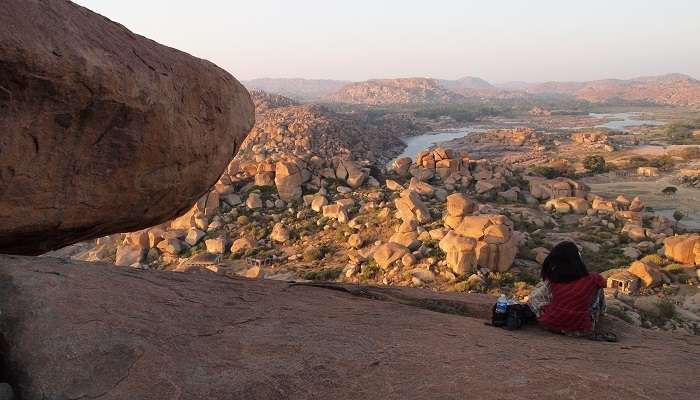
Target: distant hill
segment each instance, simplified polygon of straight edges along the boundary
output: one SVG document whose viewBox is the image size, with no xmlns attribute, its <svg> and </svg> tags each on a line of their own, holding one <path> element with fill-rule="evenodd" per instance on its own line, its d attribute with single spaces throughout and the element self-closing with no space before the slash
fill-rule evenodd
<svg viewBox="0 0 700 400">
<path fill-rule="evenodd" d="M 377 79 L 360 82 L 352 82 L 333 80 L 289 79 L 258 79 L 243 82 L 250 89 L 257 89 L 291 98 L 300 101 L 329 101 L 341 103 L 376 105 L 403 104 L 434 104 L 461 102 L 468 98 L 496 99 L 519 98 L 537 96 L 558 96 L 594 102 L 637 102 L 678 106 L 700 107 L 700 81 L 689 76 L 677 73 L 657 76 L 640 77 L 632 79 L 609 79 L 580 82 L 569 81 L 563 82 L 554 81 L 537 83 L 530 83 L 517 81 L 494 85 L 480 78 L 467 76 L 456 80 L 441 80 L 424 78 Z"/>
<path fill-rule="evenodd" d="M 380 79 L 348 84 L 326 99 L 330 101 L 342 103 L 375 105 L 408 104 L 447 103 L 464 101 L 466 97 L 444 88 L 438 80 L 426 78 L 401 78 L 397 79 Z"/>
<path fill-rule="evenodd" d="M 497 86 L 504 90 L 518 90 L 533 94 L 563 94 L 570 95 L 576 98 L 593 102 L 600 102 L 616 100 L 645 102 L 670 105 L 700 107 L 700 81 L 684 74 L 668 74 L 659 76 L 641 77 L 627 80 L 615 79 L 610 79 L 582 82 L 553 82 L 535 83 L 513 82 Z"/>
<path fill-rule="evenodd" d="M 250 90 L 261 90 L 270 93 L 284 96 L 301 101 L 307 101 L 318 100 L 328 96 L 337 91 L 350 82 L 346 81 L 315 79 L 286 78 L 262 78 L 241 82 Z"/>
<path fill-rule="evenodd" d="M 260 90 L 250 90 L 250 94 L 255 106 L 256 114 L 262 113 L 275 108 L 285 107 L 298 105 L 298 103 L 292 99 L 279 95 L 270 93 Z"/>
<path fill-rule="evenodd" d="M 439 80 L 440 85 L 447 89 L 460 93 L 463 91 L 478 90 L 497 90 L 497 88 L 485 80 L 477 77 L 463 77 L 456 80 Z"/>
</svg>

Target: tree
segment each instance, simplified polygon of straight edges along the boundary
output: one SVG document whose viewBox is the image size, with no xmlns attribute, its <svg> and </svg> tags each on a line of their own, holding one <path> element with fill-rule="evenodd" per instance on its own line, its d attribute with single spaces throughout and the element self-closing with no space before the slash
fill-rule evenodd
<svg viewBox="0 0 700 400">
<path fill-rule="evenodd" d="M 673 214 L 673 217 L 676 221 L 676 223 L 680 222 L 685 216 L 685 215 L 681 210 L 677 209 L 676 209 Z"/>
<path fill-rule="evenodd" d="M 589 171 L 593 173 L 602 173 L 606 171 L 606 164 L 605 160 L 602 156 L 598 155 L 587 155 L 583 161 L 584 168 Z"/>
</svg>

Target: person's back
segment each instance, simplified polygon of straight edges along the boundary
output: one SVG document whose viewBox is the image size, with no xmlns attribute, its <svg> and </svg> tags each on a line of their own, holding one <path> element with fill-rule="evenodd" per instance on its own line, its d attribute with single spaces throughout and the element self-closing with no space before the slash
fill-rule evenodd
<svg viewBox="0 0 700 400">
<path fill-rule="evenodd" d="M 567 332 L 590 332 L 592 328 L 591 306 L 599 289 L 604 288 L 606 284 L 604 278 L 596 273 L 589 273 L 575 280 L 568 282 L 550 282 L 551 302 L 543 307 L 537 322 L 553 330 Z"/>
</svg>

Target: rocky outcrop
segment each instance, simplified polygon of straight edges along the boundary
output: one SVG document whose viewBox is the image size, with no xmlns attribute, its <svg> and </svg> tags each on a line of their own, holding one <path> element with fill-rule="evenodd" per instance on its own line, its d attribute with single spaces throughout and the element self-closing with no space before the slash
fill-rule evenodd
<svg viewBox="0 0 700 400">
<path fill-rule="evenodd" d="M 700 265 L 700 235 L 694 234 L 687 235 L 680 235 L 667 238 L 664 243 L 665 256 L 679 263 L 690 265 Z"/>
<path fill-rule="evenodd" d="M 41 258 L 0 257 L 0 297 L 3 369 L 21 399 L 99 398 L 104 399 L 303 399 L 322 398 L 345 399 L 451 398 L 508 399 L 569 397 L 599 399 L 617 398 L 694 399 L 700 388 L 696 370 L 688 365 L 699 356 L 700 340 L 696 337 L 643 330 L 621 323 L 606 327 L 621 336 L 619 346 L 561 337 L 533 327 L 516 334 L 484 325 L 494 299 L 483 295 L 381 287 L 331 286 L 340 290 L 271 281 L 236 279 L 210 273 L 168 273 Z M 621 360 L 626 360 L 624 371 L 620 371 Z"/>
<path fill-rule="evenodd" d="M 525 178 L 529 181 L 529 186 L 531 195 L 538 200 L 542 200 L 573 197 L 586 198 L 591 189 L 583 183 L 567 178 L 559 177 L 561 178 L 549 179 L 533 176 Z"/>
<path fill-rule="evenodd" d="M 532 94 L 566 94 L 581 99 L 593 102 L 618 101 L 639 102 L 648 102 L 667 105 L 700 106 L 700 81 L 684 74 L 667 74 L 667 75 L 644 77 L 626 80 L 610 79 L 582 82 L 554 82 L 527 84 L 520 89 Z"/>
<path fill-rule="evenodd" d="M 215 183 L 253 124 L 253 105 L 247 92 L 230 74 L 210 63 L 136 35 L 116 23 L 68 1 L 5 0 L 0 15 L 0 115 L 0 247 L 2 253 L 38 254 L 85 239 L 152 226 L 177 216 L 185 211 Z"/>
<path fill-rule="evenodd" d="M 435 79 L 421 78 L 403 78 L 399 79 L 380 79 L 348 84 L 327 99 L 334 102 L 375 105 L 404 104 L 447 103 L 464 101 L 465 97 L 446 89 Z"/>
</svg>

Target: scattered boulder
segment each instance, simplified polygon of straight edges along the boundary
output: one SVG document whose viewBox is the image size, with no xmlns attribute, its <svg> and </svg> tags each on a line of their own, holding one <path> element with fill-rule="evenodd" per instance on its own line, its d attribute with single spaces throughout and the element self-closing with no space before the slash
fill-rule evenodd
<svg viewBox="0 0 700 400">
<path fill-rule="evenodd" d="M 375 249 L 373 254 L 373 258 L 379 267 L 385 270 L 389 268 L 393 263 L 402 258 L 405 254 L 410 254 L 410 250 L 406 247 L 396 243 L 384 243 L 379 246 Z"/>
<path fill-rule="evenodd" d="M 230 250 L 232 254 L 237 254 L 245 252 L 245 251 L 253 249 L 255 245 L 254 241 L 248 238 L 239 238 L 234 241 L 232 245 Z"/>
<path fill-rule="evenodd" d="M 455 193 L 447 196 L 447 211 L 449 216 L 456 217 L 462 217 L 467 215 L 473 213 L 476 205 L 473 201 L 463 194 L 461 193 Z"/>
<path fill-rule="evenodd" d="M 408 157 L 400 158 L 393 161 L 392 166 L 394 172 L 401 176 L 407 176 L 409 173 L 409 169 L 412 165 L 412 159 Z"/>
<path fill-rule="evenodd" d="M 339 162 L 336 168 L 335 172 L 337 178 L 346 182 L 351 188 L 355 189 L 359 187 L 363 184 L 365 180 L 368 176 L 368 173 L 359 167 L 354 161 L 344 160 Z"/>
<path fill-rule="evenodd" d="M 186 238 L 185 236 L 185 242 L 190 246 L 194 246 L 205 236 L 204 232 L 195 228 L 193 228 L 188 231 Z"/>
<path fill-rule="evenodd" d="M 362 247 L 364 242 L 362 238 L 359 234 L 353 234 L 348 237 L 348 244 L 351 248 L 358 249 Z"/>
<path fill-rule="evenodd" d="M 226 237 L 222 236 L 218 236 L 220 237 L 205 240 L 206 249 L 209 253 L 216 254 L 225 254 L 228 242 Z"/>
<path fill-rule="evenodd" d="M 431 218 L 430 212 L 423 202 L 421 200 L 419 194 L 411 190 L 406 190 L 401 193 L 401 197 L 395 200 L 395 203 L 397 210 L 398 217 L 404 220 L 409 220 L 414 219 L 420 223 L 426 223 L 430 222 Z"/>
<path fill-rule="evenodd" d="M 295 163 L 284 161 L 279 161 L 276 164 L 274 181 L 280 198 L 285 201 L 293 201 L 301 198 L 302 194 L 302 190 L 301 186 L 303 182 L 303 177 L 300 167 Z"/>
<path fill-rule="evenodd" d="M 659 267 L 655 265 L 645 263 L 641 261 L 636 261 L 629 267 L 628 271 L 632 274 L 640 278 L 643 283 L 646 287 L 651 287 L 655 286 L 659 284 L 663 281 L 663 275 Z"/>
<path fill-rule="evenodd" d="M 394 191 L 403 191 L 404 189 L 404 187 L 400 184 L 394 180 L 388 179 L 385 182 L 388 189 Z"/>
<path fill-rule="evenodd" d="M 290 234 L 286 226 L 282 223 L 276 223 L 273 227 L 272 231 L 270 235 L 270 239 L 276 242 L 283 243 L 287 242 L 290 238 Z"/>
<path fill-rule="evenodd" d="M 448 265 L 456 275 L 463 276 L 472 271 L 476 268 L 477 255 L 476 254 L 476 240 L 472 238 L 461 236 L 451 230 L 439 241 L 439 246 L 446 254 L 446 260 Z"/>
<path fill-rule="evenodd" d="M 248 209 L 255 210 L 259 209 L 263 207 L 263 203 L 260 194 L 254 192 L 249 194 L 247 199 L 246 200 L 246 206 Z"/>
<path fill-rule="evenodd" d="M 586 214 L 589 208 L 589 203 L 585 199 L 576 197 L 561 197 L 548 200 L 545 204 L 544 209 L 550 211 L 554 211 L 560 214 L 566 214 L 572 212 L 578 214 Z"/>
<path fill-rule="evenodd" d="M 171 239 L 165 239 L 158 243 L 157 248 L 163 253 L 173 256 L 175 256 L 181 253 L 183 248 L 182 243 L 179 239 L 169 238 Z"/>
</svg>

